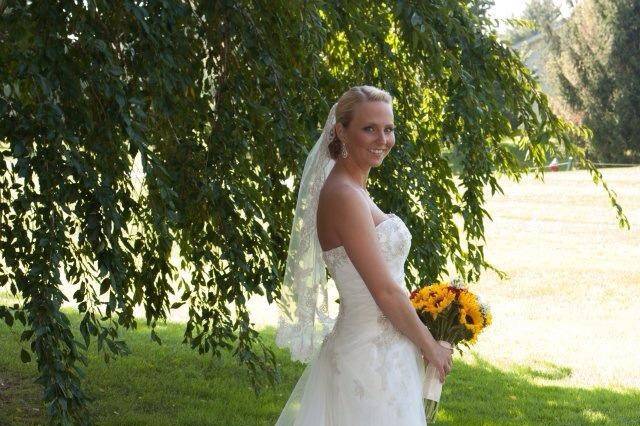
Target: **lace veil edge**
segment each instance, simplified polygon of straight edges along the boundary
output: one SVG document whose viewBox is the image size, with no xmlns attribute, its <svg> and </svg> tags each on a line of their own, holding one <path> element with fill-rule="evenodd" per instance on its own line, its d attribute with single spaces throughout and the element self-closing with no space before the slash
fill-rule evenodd
<svg viewBox="0 0 640 426">
<path fill-rule="evenodd" d="M 278 308 L 278 323 L 276 335 L 276 346 L 290 349 L 292 359 L 307 362 L 316 355 L 324 338 L 333 328 L 336 318 L 329 313 L 328 284 L 324 261 L 317 234 L 316 221 L 319 193 L 329 173 L 335 164 L 335 160 L 330 157 L 328 147 L 332 135 L 331 131 L 335 124 L 336 101 L 332 107 L 327 118 L 320 136 L 307 156 L 298 193 L 295 213 L 293 219 L 285 272 L 281 288 L 281 295 L 277 302 Z"/>
</svg>

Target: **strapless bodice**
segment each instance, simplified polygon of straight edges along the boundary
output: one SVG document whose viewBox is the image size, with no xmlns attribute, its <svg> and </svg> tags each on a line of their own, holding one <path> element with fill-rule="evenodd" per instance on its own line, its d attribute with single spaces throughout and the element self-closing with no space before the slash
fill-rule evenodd
<svg viewBox="0 0 640 426">
<path fill-rule="evenodd" d="M 330 274 L 334 281 L 340 296 L 340 312 L 349 306 L 360 306 L 359 310 L 365 308 L 367 304 L 370 312 L 379 314 L 380 312 L 369 290 L 360 276 L 357 270 L 349 258 L 343 246 L 339 246 L 323 252 L 322 255 Z M 405 273 L 404 267 L 411 245 L 411 233 L 400 217 L 392 213 L 375 227 L 383 258 L 389 268 L 395 283 L 403 289 L 408 296 L 409 293 L 404 284 Z"/>
</svg>

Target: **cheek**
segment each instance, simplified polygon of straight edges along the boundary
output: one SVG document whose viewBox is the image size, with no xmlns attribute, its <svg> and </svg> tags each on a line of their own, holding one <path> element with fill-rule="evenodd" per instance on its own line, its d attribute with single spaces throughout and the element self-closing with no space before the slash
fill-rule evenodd
<svg viewBox="0 0 640 426">
<path fill-rule="evenodd" d="M 360 146 L 367 147 L 372 144 L 375 143 L 375 138 L 373 135 L 363 132 L 364 133 L 359 133 L 356 137 L 355 142 Z"/>
</svg>

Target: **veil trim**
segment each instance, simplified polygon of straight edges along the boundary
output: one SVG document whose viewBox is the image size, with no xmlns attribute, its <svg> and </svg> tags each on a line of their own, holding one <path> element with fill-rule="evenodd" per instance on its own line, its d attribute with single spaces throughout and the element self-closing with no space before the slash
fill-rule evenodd
<svg viewBox="0 0 640 426">
<path fill-rule="evenodd" d="M 297 198 L 296 208 L 293 220 L 284 277 L 281 287 L 280 297 L 277 302 L 279 315 L 275 342 L 278 347 L 290 349 L 292 359 L 307 362 L 316 355 L 325 336 L 332 330 L 336 320 L 335 316 L 330 315 L 329 307 L 326 268 L 317 234 L 316 221 L 319 193 L 329 173 L 336 162 L 330 157 L 328 147 L 332 137 L 331 132 L 335 124 L 336 101 L 331 108 L 320 136 L 309 153 L 305 162 Z"/>
</svg>

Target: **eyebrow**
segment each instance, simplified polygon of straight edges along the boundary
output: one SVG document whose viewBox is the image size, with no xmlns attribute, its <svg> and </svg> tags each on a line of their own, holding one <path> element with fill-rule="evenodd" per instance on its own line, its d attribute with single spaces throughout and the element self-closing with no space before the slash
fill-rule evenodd
<svg viewBox="0 0 640 426">
<path fill-rule="evenodd" d="M 378 123 L 368 122 L 370 123 L 365 123 L 366 126 L 375 125 Z M 390 124 L 385 125 L 387 126 L 391 126 L 395 127 L 395 124 L 394 123 L 390 123 Z"/>
</svg>

